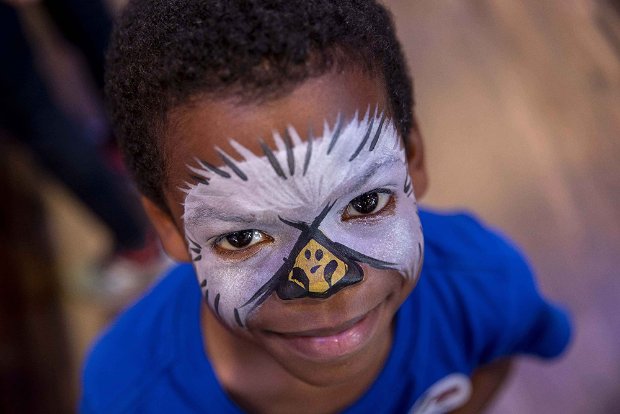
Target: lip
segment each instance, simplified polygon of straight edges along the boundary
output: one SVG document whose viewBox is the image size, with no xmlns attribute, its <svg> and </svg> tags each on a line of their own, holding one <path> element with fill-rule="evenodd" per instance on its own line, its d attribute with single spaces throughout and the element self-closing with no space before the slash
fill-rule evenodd
<svg viewBox="0 0 620 414">
<path fill-rule="evenodd" d="M 370 340 L 375 332 L 379 316 L 381 304 L 366 313 L 333 327 L 322 328 L 290 333 L 267 332 L 267 335 L 289 351 L 294 353 L 305 359 L 316 361 L 327 361 L 336 360 L 354 354 L 365 346 Z"/>
</svg>

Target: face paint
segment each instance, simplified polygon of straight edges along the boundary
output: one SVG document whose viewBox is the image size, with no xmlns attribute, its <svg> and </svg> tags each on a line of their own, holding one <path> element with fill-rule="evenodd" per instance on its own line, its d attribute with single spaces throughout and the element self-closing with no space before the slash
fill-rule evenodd
<svg viewBox="0 0 620 414">
<path fill-rule="evenodd" d="M 275 151 L 261 141 L 262 154 L 258 156 L 232 139 L 230 144 L 244 160 L 238 161 L 216 147 L 223 164 L 219 167 L 198 159 L 191 167 L 193 183 L 187 183 L 184 210 L 185 235 L 207 303 L 221 319 L 230 325 L 244 327 L 252 313 L 274 292 L 284 301 L 304 297 L 327 298 L 345 287 L 363 281 L 363 266 L 397 270 L 404 278 L 415 279 L 419 273 L 423 252 L 423 237 L 403 146 L 393 123 L 386 116 L 371 115 L 368 111 L 362 120 L 357 115 L 347 125 L 340 117 L 333 127 L 326 123 L 321 138 L 310 135 L 304 143 L 292 127 L 284 135 L 274 134 Z M 243 248 L 237 250 L 233 243 Z"/>
</svg>

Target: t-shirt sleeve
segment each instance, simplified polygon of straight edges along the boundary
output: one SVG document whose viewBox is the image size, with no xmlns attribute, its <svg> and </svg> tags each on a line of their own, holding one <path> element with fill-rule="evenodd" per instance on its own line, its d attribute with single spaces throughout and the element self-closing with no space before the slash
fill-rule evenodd
<svg viewBox="0 0 620 414">
<path fill-rule="evenodd" d="M 470 214 L 460 214 L 451 217 L 450 226 L 441 229 L 441 237 L 443 241 L 441 263 L 449 263 L 448 278 L 438 278 L 437 283 L 453 284 L 451 299 L 455 304 L 445 305 L 456 320 L 461 324 L 453 329 L 455 333 L 463 336 L 462 346 L 473 365 L 478 366 L 502 357 L 518 354 L 527 354 L 545 358 L 552 358 L 562 353 L 570 342 L 571 326 L 568 314 L 565 309 L 544 297 L 538 288 L 532 271 L 518 248 L 502 234 L 485 226 Z"/>
<path fill-rule="evenodd" d="M 562 353 L 570 342 L 571 332 L 571 326 L 568 314 L 564 309 L 543 297 L 536 284 L 533 273 L 520 253 L 511 246 L 507 246 L 507 257 L 502 274 L 496 276 L 496 296 L 493 300 L 496 305 L 492 307 L 497 311 L 495 323 L 485 333 L 486 338 L 482 341 L 478 357 L 479 363 L 484 364 L 498 358 L 518 354 L 527 354 L 545 358 L 553 358 Z"/>
<path fill-rule="evenodd" d="M 532 272 L 520 254 L 514 252 L 513 256 L 509 262 L 508 275 L 507 279 L 509 288 L 508 326 L 513 334 L 507 337 L 502 347 L 505 353 L 522 353 L 531 354 L 546 358 L 551 358 L 559 355 L 567 346 L 570 341 L 571 333 L 571 326 L 567 312 L 557 305 L 550 302 L 541 295 L 537 287 Z"/>
</svg>

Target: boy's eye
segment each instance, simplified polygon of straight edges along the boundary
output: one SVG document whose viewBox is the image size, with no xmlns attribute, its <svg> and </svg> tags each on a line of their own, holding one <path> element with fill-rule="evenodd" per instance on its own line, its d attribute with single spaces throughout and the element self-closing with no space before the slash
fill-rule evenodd
<svg viewBox="0 0 620 414">
<path fill-rule="evenodd" d="M 242 230 L 222 236 L 215 242 L 215 247 L 222 250 L 231 251 L 236 251 L 246 249 L 259 243 L 271 240 L 269 236 L 257 230 Z"/>
<path fill-rule="evenodd" d="M 353 199 L 346 208 L 343 214 L 343 220 L 346 220 L 359 217 L 374 215 L 385 209 L 387 205 L 393 203 L 393 197 L 390 191 L 383 190 L 375 190 L 363 194 Z"/>
</svg>

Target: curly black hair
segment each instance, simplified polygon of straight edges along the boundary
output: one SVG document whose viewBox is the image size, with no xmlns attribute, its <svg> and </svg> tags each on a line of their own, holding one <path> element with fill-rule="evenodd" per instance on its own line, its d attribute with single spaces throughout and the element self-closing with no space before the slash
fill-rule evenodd
<svg viewBox="0 0 620 414">
<path fill-rule="evenodd" d="M 141 192 L 165 211 L 169 211 L 163 195 L 163 187 L 166 180 L 166 156 L 163 135 L 169 110 L 186 103 L 194 96 L 233 97 L 253 102 L 265 101 L 287 94 L 304 80 L 324 74 L 335 67 L 355 66 L 382 78 L 386 85 L 391 111 L 400 134 L 407 138 L 413 124 L 413 98 L 412 83 L 390 14 L 384 6 L 372 0 L 131 0 L 117 21 L 107 54 L 105 89 L 109 113 L 128 166 Z"/>
</svg>

